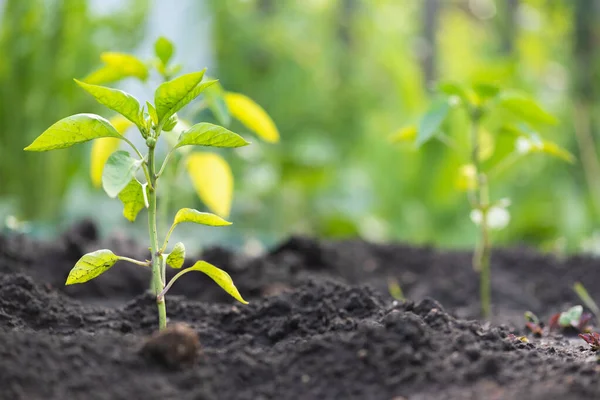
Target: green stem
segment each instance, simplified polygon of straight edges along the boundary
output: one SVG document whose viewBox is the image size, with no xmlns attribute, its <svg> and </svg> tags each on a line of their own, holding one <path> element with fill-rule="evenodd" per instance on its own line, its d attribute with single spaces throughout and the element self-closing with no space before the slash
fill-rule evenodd
<svg viewBox="0 0 600 400">
<path fill-rule="evenodd" d="M 479 142 L 479 126 L 481 115 L 477 110 L 472 116 L 472 127 L 471 131 L 472 151 L 472 164 L 474 165 L 477 179 L 476 193 L 471 193 L 471 198 L 475 199 L 475 207 L 481 212 L 480 231 L 480 237 L 473 256 L 473 268 L 480 273 L 480 296 L 482 317 L 486 318 L 490 315 L 491 303 L 490 254 L 491 256 L 491 246 L 488 227 L 489 195 L 488 179 L 486 175 L 481 169 Z"/>
<path fill-rule="evenodd" d="M 148 223 L 149 227 L 151 245 L 152 259 L 152 288 L 156 298 L 159 317 L 159 329 L 166 329 L 166 306 L 164 296 L 162 294 L 164 287 L 164 282 L 162 278 L 163 262 L 163 258 L 160 252 L 158 242 L 158 236 L 156 223 L 157 219 L 157 192 L 154 156 L 155 148 L 150 146 L 148 156 L 148 166 L 150 178 L 149 193 Z"/>
<path fill-rule="evenodd" d="M 161 253 L 165 251 L 169 241 L 170 237 L 176 226 L 176 224 L 172 224 L 165 238 L 163 245 L 160 250 Z"/>
</svg>

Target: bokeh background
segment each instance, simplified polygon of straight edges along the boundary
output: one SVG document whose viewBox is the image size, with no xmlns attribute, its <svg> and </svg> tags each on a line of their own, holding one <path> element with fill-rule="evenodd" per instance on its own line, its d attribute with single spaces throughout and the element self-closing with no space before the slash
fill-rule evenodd
<svg viewBox="0 0 600 400">
<path fill-rule="evenodd" d="M 224 154 L 232 165 L 236 181 L 231 228 L 189 231 L 198 245 L 218 244 L 250 249 L 274 244 L 293 233 L 331 238 L 360 237 L 374 241 L 403 241 L 447 247 L 469 247 L 477 237 L 464 193 L 456 190 L 456 174 L 465 161 L 436 141 L 417 150 L 410 144 L 390 145 L 389 136 L 403 126 L 416 122 L 431 100 L 435 83 L 441 80 L 467 82 L 482 80 L 521 90 L 535 98 L 561 121 L 540 133 L 571 151 L 578 160 L 573 166 L 547 156 L 533 157 L 521 162 L 491 184 L 493 198 L 510 197 L 511 225 L 494 236 L 497 245 L 527 244 L 554 252 L 596 250 L 596 230 L 600 215 L 600 168 L 598 142 L 600 0 L 273 0 L 0 0 L 0 215 L 4 230 L 23 230 L 40 237 L 50 237 L 79 218 L 92 217 L 106 234 L 144 235 L 144 217 L 132 225 L 121 216 L 121 204 L 91 185 L 89 177 L 89 144 L 55 152 L 28 154 L 21 150 L 57 119 L 82 111 L 111 116 L 73 83 L 72 77 L 83 77 L 99 66 L 101 51 L 131 52 L 141 58 L 151 57 L 155 38 L 166 36 L 177 45 L 175 58 L 187 72 L 207 67 L 226 89 L 249 95 L 266 109 L 280 129 L 281 141 L 277 144 L 265 144 L 234 123 L 231 129 L 253 139 L 253 146 Z M 146 99 L 159 79 L 148 86 L 136 81 L 124 81 L 117 86 Z M 181 187 L 173 204 L 204 208 L 191 190 Z M 461 134 L 464 124 L 449 125 L 449 134 Z"/>
</svg>

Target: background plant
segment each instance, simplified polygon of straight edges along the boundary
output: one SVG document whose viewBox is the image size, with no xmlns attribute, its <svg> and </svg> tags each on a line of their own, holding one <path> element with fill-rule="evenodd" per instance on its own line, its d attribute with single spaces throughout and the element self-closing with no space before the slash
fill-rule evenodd
<svg viewBox="0 0 600 400">
<path fill-rule="evenodd" d="M 3 55 L 0 65 L 0 168 L 0 215 L 3 202 L 18 205 L 21 219 L 48 219 L 56 215 L 60 208 L 61 200 L 85 155 L 79 151 L 64 153 L 50 153 L 39 158 L 19 151 L 59 115 L 76 112 L 84 108 L 95 109 L 72 83 L 72 77 L 82 75 L 91 69 L 101 48 L 118 45 L 122 49 L 132 49 L 142 38 L 141 24 L 148 12 L 149 4 L 147 0 L 126 0 L 119 8 L 100 16 L 93 13 L 87 1 L 81 0 L 63 0 L 57 1 L 33 0 L 29 1 L 7 0 L 2 3 L 0 14 L 0 50 Z"/>
<path fill-rule="evenodd" d="M 44 29 L 27 29 L 5 10 L 6 0 L 0 8 L 1 15 L 16 22 L 2 24 L 7 46 L 1 64 L 21 73 L 2 75 L 11 92 L 2 91 L 3 109 L 12 110 L 0 119 L 0 135 L 8 135 L 18 149 L 28 144 L 23 132 L 38 132 L 61 116 L 95 109 L 79 95 L 68 78 L 88 73 L 102 50 L 129 52 L 149 60 L 154 38 L 167 34 L 183 51 L 176 56 L 188 73 L 206 64 L 227 90 L 246 94 L 268 110 L 287 140 L 273 147 L 257 140 L 253 146 L 218 155 L 225 157 L 236 179 L 232 211 L 237 230 L 220 230 L 204 242 L 239 248 L 251 240 L 273 245 L 293 233 L 340 238 L 357 236 L 376 241 L 401 241 L 455 248 L 471 246 L 479 231 L 466 217 L 471 207 L 454 185 L 464 161 L 436 141 L 416 151 L 411 145 L 393 149 L 385 139 L 403 121 L 417 120 L 427 109 L 437 81 L 492 82 L 529 93 L 561 122 L 544 128 L 544 137 L 571 151 L 579 159 L 577 168 L 565 168 L 557 157 L 532 157 L 522 160 L 519 168 L 508 169 L 494 180 L 492 196 L 509 197 L 518 207 L 511 207 L 512 224 L 494 234 L 495 245 L 524 244 L 555 252 L 597 250 L 599 215 L 594 176 L 597 154 L 598 63 L 597 34 L 598 0 L 459 0 L 455 1 L 341 0 L 276 1 L 268 0 L 181 0 L 176 9 L 163 2 L 153 2 L 140 19 L 131 18 L 141 7 L 111 9 L 112 2 L 85 2 L 86 15 L 98 24 L 81 24 L 93 33 L 73 35 L 72 42 L 82 39 L 76 58 L 49 57 L 59 52 L 47 35 L 59 21 L 43 13 Z M 27 194 L 35 176 L 25 179 L 1 176 L 0 214 L 13 213 L 38 233 L 40 227 L 61 229 L 74 220 L 98 210 L 109 216 L 98 221 L 103 232 L 119 230 L 131 235 L 140 234 L 137 224 L 117 225 L 112 204 L 90 185 L 88 169 L 52 169 L 53 180 L 66 180 L 65 189 L 26 200 L 32 203 L 42 197 L 47 204 L 63 204 L 43 219 L 26 215 L 16 193 Z M 72 60 L 75 71 L 52 81 L 64 100 L 64 109 L 56 110 L 57 101 L 40 82 L 65 61 Z M 445 122 L 445 133 L 454 137 L 468 129 L 464 118 L 453 117 Z M 141 97 L 146 94 L 136 78 L 119 81 L 118 86 Z M 202 207 L 190 185 L 179 197 L 184 204 Z M 2 158 L 3 170 L 24 170 L 16 157 Z M 182 115 L 192 123 L 212 117 L 209 111 Z M 36 73 L 25 67 L 26 59 L 12 64 L 25 53 L 36 60 Z M 33 112 L 26 103 L 35 92 L 47 100 L 30 102 L 43 105 Z M 39 8 L 25 1 L 40 14 L 67 0 L 59 0 Z M 88 146 L 70 154 L 87 164 Z M 143 44 L 134 45 L 141 32 L 147 32 Z M 8 93 L 27 92 L 32 95 L 16 97 Z M 26 118 L 11 118 L 27 109 Z M 72 23 L 65 33 L 79 32 Z M 127 29 L 111 30 L 122 23 Z M 118 14 L 120 23 L 110 20 Z M 181 184 L 188 179 L 182 172 Z M 30 42 L 25 52 L 22 43 Z"/>
<path fill-rule="evenodd" d="M 435 138 L 453 150 L 464 163 L 459 169 L 460 173 L 457 179 L 457 186 L 467 192 L 471 209 L 470 218 L 480 228 L 479 237 L 474 252 L 472 266 L 480 275 L 480 292 L 482 315 L 486 317 L 490 315 L 491 295 L 490 260 L 491 254 L 491 230 L 505 228 L 511 218 L 507 208 L 511 201 L 506 198 L 495 200 L 490 196 L 490 188 L 496 177 L 525 157 L 537 153 L 545 153 L 562 159 L 568 162 L 574 162 L 573 156 L 553 142 L 542 139 L 533 128 L 556 123 L 555 118 L 546 112 L 533 100 L 517 92 L 502 89 L 494 84 L 478 83 L 468 86 L 463 86 L 453 83 L 442 83 L 440 87 L 440 95 L 416 125 L 403 128 L 391 137 L 392 142 L 410 141 L 419 147 Z M 468 134 L 457 138 L 447 135 L 444 131 L 444 124 L 451 116 L 453 109 L 462 112 L 468 121 Z M 495 117 L 504 123 L 494 136 L 487 128 L 488 121 Z"/>
<path fill-rule="evenodd" d="M 246 303 L 226 272 L 204 261 L 199 261 L 175 275 L 170 282 L 166 284 L 166 267 L 182 268 L 185 257 L 185 246 L 178 242 L 168 254 L 167 247 L 172 233 L 177 225 L 187 222 L 212 226 L 225 226 L 231 224 L 217 215 L 186 208 L 178 211 L 170 228 L 160 246 L 157 224 L 157 193 L 159 181 L 168 164 L 171 153 L 184 146 L 239 147 L 249 144 L 242 137 L 222 127 L 208 123 L 197 123 L 179 135 L 176 143 L 166 156 L 160 168 L 156 165 L 155 150 L 162 133 L 170 130 L 176 125 L 176 113 L 217 81 L 203 81 L 204 71 L 187 74 L 159 85 L 155 92 L 153 104 L 147 102 L 143 107 L 136 98 L 121 90 L 75 81 L 100 103 L 122 115 L 136 126 L 145 142 L 148 152 L 143 154 L 107 120 L 95 114 L 77 114 L 60 120 L 45 131 L 24 150 L 43 151 L 66 148 L 79 143 L 102 138 L 113 138 L 125 141 L 135 152 L 133 157 L 126 151 L 116 151 L 108 157 L 102 175 L 102 186 L 110 198 L 119 197 L 124 207 L 124 216 L 133 221 L 143 208 L 148 208 L 148 228 L 150 240 L 151 260 L 142 261 L 116 255 L 112 251 L 105 249 L 86 254 L 79 260 L 69 274 L 66 284 L 84 283 L 104 273 L 120 260 L 152 269 L 152 287 L 157 301 L 159 328 L 164 329 L 167 325 L 165 294 L 179 277 L 191 271 L 200 271 L 209 276 L 228 293 L 242 303 Z M 111 54 L 104 58 L 107 65 L 96 72 L 94 76 L 109 77 L 133 74 L 138 75 L 143 71 L 138 60 L 123 54 Z M 137 179 L 138 171 L 142 176 L 142 183 Z"/>
</svg>

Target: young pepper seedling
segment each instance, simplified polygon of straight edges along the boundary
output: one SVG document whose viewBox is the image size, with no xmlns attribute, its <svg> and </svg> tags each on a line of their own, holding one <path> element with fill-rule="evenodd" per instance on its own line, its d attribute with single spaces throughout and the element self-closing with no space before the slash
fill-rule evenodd
<svg viewBox="0 0 600 400">
<path fill-rule="evenodd" d="M 164 159 L 160 168 L 156 166 L 155 150 L 164 130 L 174 126 L 177 112 L 182 109 L 210 86 L 216 84 L 215 80 L 203 81 L 205 70 L 183 75 L 163 83 L 156 88 L 153 105 L 147 101 L 145 107 L 133 96 L 124 91 L 74 80 L 77 84 L 94 97 L 98 102 L 122 115 L 136 126 L 144 140 L 147 150 L 144 154 L 106 119 L 96 114 L 78 114 L 67 117 L 55 123 L 24 149 L 28 151 L 44 151 L 67 148 L 73 145 L 100 138 L 114 138 L 125 141 L 134 151 L 133 155 L 126 151 L 115 151 L 108 158 L 102 174 L 102 185 L 106 193 L 113 198 L 118 197 L 123 202 L 125 215 L 132 221 L 143 208 L 148 209 L 148 227 L 152 260 L 137 260 L 117 255 L 107 248 L 83 255 L 69 273 L 66 285 L 84 283 L 107 271 L 120 259 L 152 270 L 152 287 L 157 303 L 159 328 L 164 329 L 167 324 L 165 295 L 178 278 L 191 271 L 203 272 L 239 302 L 247 304 L 226 272 L 204 261 L 198 261 L 193 266 L 183 270 L 166 283 L 166 265 L 177 269 L 182 267 L 185 256 L 185 249 L 183 243 L 178 243 L 167 253 L 169 239 L 174 229 L 181 223 L 193 223 L 212 226 L 226 226 L 232 224 L 217 215 L 186 208 L 178 211 L 161 245 L 157 225 L 157 189 L 172 153 L 185 146 L 200 146 L 234 148 L 249 145 L 245 139 L 223 127 L 203 122 L 194 125 L 179 135 L 175 144 Z M 139 60 L 121 56 L 119 64 L 112 64 L 112 73 L 121 69 L 131 72 L 139 70 Z"/>
<path fill-rule="evenodd" d="M 479 238 L 476 244 L 471 265 L 480 274 L 480 294 L 481 310 L 483 317 L 489 317 L 491 306 L 491 230 L 504 228 L 510 220 L 510 214 L 506 209 L 510 203 L 508 199 L 492 201 L 490 197 L 490 180 L 527 154 L 536 153 L 546 153 L 570 162 L 574 159 L 571 154 L 554 143 L 540 138 L 530 127 L 556 123 L 556 119 L 545 111 L 533 100 L 516 92 L 505 90 L 493 84 L 481 83 L 465 86 L 452 83 L 442 83 L 439 87 L 440 95 L 431 105 L 417 125 L 403 128 L 391 136 L 390 141 L 395 142 L 412 141 L 419 147 L 434 138 L 458 152 L 462 152 L 466 162 L 460 169 L 460 184 L 467 191 L 472 210 L 470 214 L 471 219 L 479 228 Z M 499 129 L 502 133 L 515 137 L 515 150 L 494 165 L 489 165 L 488 161 L 494 153 L 493 143 L 494 138 L 485 128 L 486 117 L 495 112 L 503 112 L 513 117 L 517 125 L 506 125 Z M 441 132 L 453 108 L 457 108 L 465 112 L 470 122 L 468 140 L 458 139 L 468 142 L 468 146 L 459 145 L 455 139 Z"/>
</svg>

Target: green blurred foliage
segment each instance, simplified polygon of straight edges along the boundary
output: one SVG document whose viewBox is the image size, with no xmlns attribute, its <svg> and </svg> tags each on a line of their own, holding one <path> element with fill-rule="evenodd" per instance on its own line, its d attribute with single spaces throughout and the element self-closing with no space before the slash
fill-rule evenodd
<svg viewBox="0 0 600 400">
<path fill-rule="evenodd" d="M 391 144 L 388 136 L 406 125 L 416 124 L 435 98 L 433 89 L 439 80 L 466 83 L 488 82 L 526 93 L 559 119 L 558 125 L 541 129 L 540 134 L 577 155 L 575 166 L 550 157 L 532 156 L 496 178 L 491 184 L 492 198 L 511 197 L 511 223 L 507 229 L 494 234 L 494 244 L 529 243 L 551 249 L 576 248 L 600 223 L 600 166 L 597 155 L 598 109 L 598 26 L 600 0 L 208 0 L 210 13 L 198 6 L 198 20 L 210 18 L 212 35 L 199 41 L 211 40 L 216 61 L 209 71 L 228 90 L 247 94 L 265 108 L 281 131 L 281 142 L 275 145 L 257 141 L 227 158 L 233 166 L 236 181 L 233 214 L 238 237 L 230 240 L 257 238 L 270 244 L 293 232 L 332 237 L 361 236 L 371 240 L 403 240 L 447 246 L 470 246 L 476 236 L 465 195 L 455 187 L 459 168 L 468 161 L 462 152 L 449 152 L 440 141 L 430 141 L 419 152 L 410 144 Z M 5 56 L 0 60 L 0 195 L 15 194 L 26 217 L 51 216 L 86 148 L 32 156 L 19 150 L 58 118 L 77 112 L 92 111 L 92 101 L 72 83 L 71 78 L 85 76 L 97 67 L 99 51 L 127 51 L 140 39 L 140 26 L 148 6 L 144 0 L 129 0 L 128 12 L 94 18 L 83 0 L 43 1 L 7 0 L 3 17 L 0 46 Z M 499 132 L 507 116 L 497 112 L 486 120 L 486 128 L 493 136 L 498 155 L 506 154 L 513 149 L 514 139 Z M 465 115 L 453 111 L 443 130 L 461 148 L 467 147 L 469 123 Z M 244 135 L 247 131 L 235 121 L 230 128 Z M 179 52 L 193 52 L 189 45 L 176 43 Z M 161 20 L 150 34 L 162 35 Z M 201 68 L 212 60 L 200 60 Z"/>
<path fill-rule="evenodd" d="M 375 240 L 397 239 L 450 246 L 468 246 L 475 238 L 475 228 L 469 218 L 469 204 L 455 185 L 458 169 L 468 160 L 454 152 L 447 152 L 441 142 L 428 143 L 420 153 L 410 145 L 391 146 L 386 138 L 405 124 L 416 123 L 433 99 L 429 91 L 438 80 L 467 83 L 488 82 L 525 91 L 561 120 L 557 126 L 544 129 L 542 134 L 578 155 L 572 104 L 578 93 L 568 90 L 578 62 L 573 57 L 577 8 L 592 5 L 595 0 L 568 1 L 518 0 L 497 1 L 317 0 L 279 2 L 274 0 L 212 0 L 218 75 L 225 86 L 251 95 L 270 112 L 282 133 L 282 143 L 276 147 L 260 146 L 261 155 L 241 178 L 236 201 L 247 225 L 277 236 L 290 231 L 337 237 L 358 235 Z M 572 248 L 593 230 L 598 221 L 580 162 L 572 166 L 551 158 L 533 156 L 492 181 L 492 195 L 512 198 L 510 228 L 497 234 L 496 243 L 527 243 L 551 247 L 564 236 Z M 445 132 L 461 146 L 466 146 L 468 120 L 457 112 L 445 126 Z M 506 116 L 500 113 L 491 117 L 488 123 L 500 154 L 507 154 L 515 142 L 498 132 Z M 257 191 L 258 169 L 277 180 Z M 427 7 L 434 7 L 435 23 L 427 27 Z"/>
<path fill-rule="evenodd" d="M 89 112 L 98 108 L 73 81 L 73 77 L 83 77 L 96 66 L 99 52 L 108 49 L 131 49 L 141 38 L 141 28 L 148 9 L 148 0 L 129 0 L 120 4 L 119 9 L 103 15 L 93 15 L 88 0 L 6 0 L 1 11 L 0 46 L 0 170 L 0 196 L 15 204 L 23 218 L 47 219 L 56 215 L 60 208 L 62 197 L 71 179 L 83 162 L 85 148 L 38 155 L 27 154 L 21 150 L 49 126 L 61 117 L 78 112 Z"/>
</svg>

